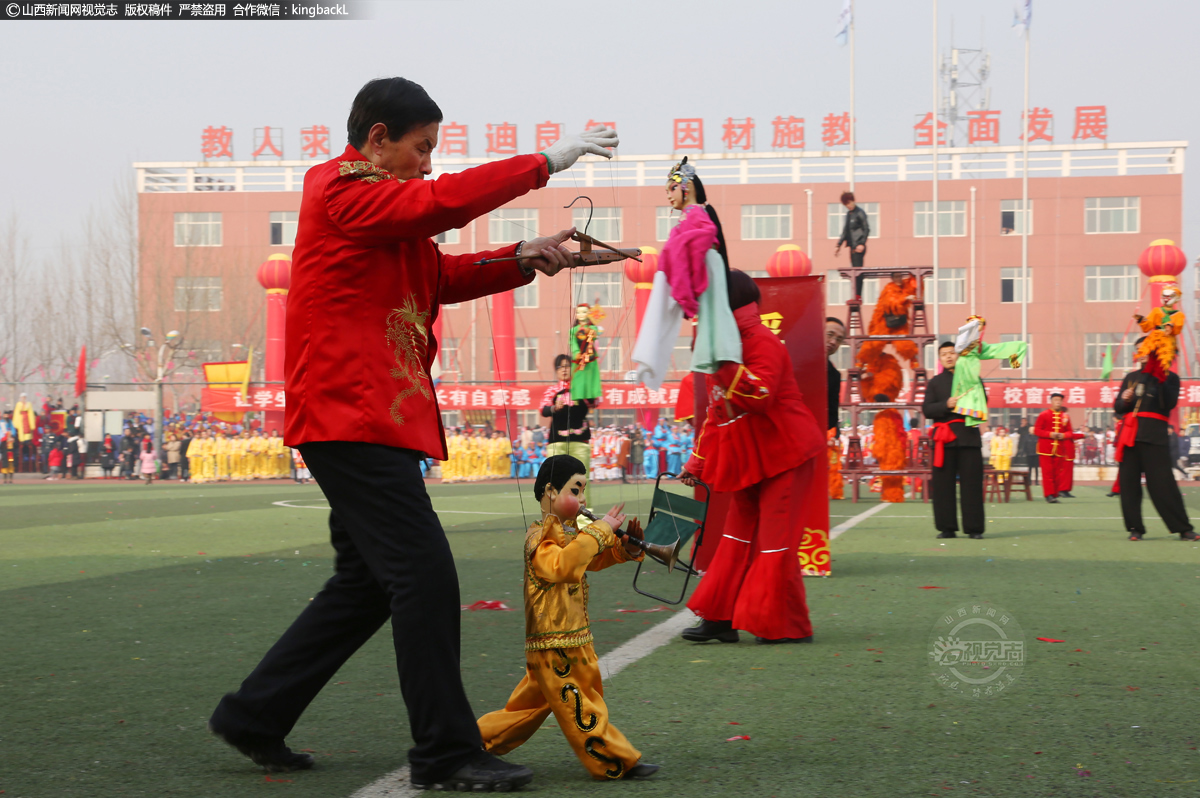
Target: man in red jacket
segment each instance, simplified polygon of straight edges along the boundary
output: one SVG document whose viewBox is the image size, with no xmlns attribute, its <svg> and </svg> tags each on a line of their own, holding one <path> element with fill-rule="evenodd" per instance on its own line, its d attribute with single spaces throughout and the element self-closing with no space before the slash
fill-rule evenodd
<svg viewBox="0 0 1200 798">
<path fill-rule="evenodd" d="M 460 675 L 460 600 L 452 553 L 422 480 L 419 462 L 426 455 L 445 460 L 446 444 L 429 371 L 438 348 L 431 332 L 440 307 L 529 284 L 537 270 L 551 276 L 571 262 L 564 244 L 573 230 L 477 254 L 445 256 L 431 239 L 546 184 L 550 174 L 569 167 L 585 152 L 610 157 L 617 135 L 601 125 L 579 136 L 568 136 L 537 155 L 518 156 L 427 181 L 443 113 L 420 86 L 401 77 L 371 81 L 356 95 L 348 121 L 349 144 L 343 154 L 306 172 L 294 254 L 286 336 L 286 445 L 297 448 L 331 505 L 330 526 L 337 571 L 236 692 L 225 696 L 209 721 L 214 732 L 269 771 L 311 768 L 312 756 L 291 751 L 283 741 L 310 702 L 344 662 L 390 618 L 400 683 L 414 743 L 409 753 L 413 786 L 482 791 L 514 789 L 532 780 L 532 771 L 486 754 Z M 478 260 L 524 254 L 532 259 L 479 266 Z"/>
<path fill-rule="evenodd" d="M 794 496 L 817 475 L 818 457 L 826 451 L 824 420 L 818 422 L 803 401 L 786 347 L 760 320 L 758 288 L 745 272 L 732 270 L 729 282 L 729 300 L 742 339 L 743 363 L 724 363 L 708 380 L 711 403 L 692 455 L 679 478 L 690 486 L 700 477 L 715 491 L 734 492 L 727 526 L 709 567 L 687 606 L 703 619 L 700 625 L 683 631 L 684 640 L 737 642 L 739 628 L 753 633 L 760 643 L 804 643 L 813 640 L 798 552 L 804 533 L 793 507 Z"/>
<path fill-rule="evenodd" d="M 1037 451 L 1042 472 L 1044 493 L 1047 503 L 1058 503 L 1059 497 L 1074 498 L 1070 491 L 1073 486 L 1073 467 L 1076 454 L 1074 441 L 1085 436 L 1073 430 L 1069 415 L 1063 408 L 1064 394 L 1054 393 L 1050 397 L 1051 407 L 1041 413 L 1035 423 L 1034 434 L 1038 438 Z"/>
</svg>

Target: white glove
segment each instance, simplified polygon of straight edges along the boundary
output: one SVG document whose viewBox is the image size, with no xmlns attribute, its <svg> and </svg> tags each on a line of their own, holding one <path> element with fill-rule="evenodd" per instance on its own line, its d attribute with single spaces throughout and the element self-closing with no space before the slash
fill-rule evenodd
<svg viewBox="0 0 1200 798">
<path fill-rule="evenodd" d="M 580 134 L 566 136 L 560 139 L 543 152 L 548 158 L 551 174 L 557 173 L 569 168 L 584 154 L 595 154 L 610 159 L 613 154 L 605 148 L 618 146 L 619 140 L 615 130 L 608 129 L 603 125 L 598 125 Z"/>
</svg>

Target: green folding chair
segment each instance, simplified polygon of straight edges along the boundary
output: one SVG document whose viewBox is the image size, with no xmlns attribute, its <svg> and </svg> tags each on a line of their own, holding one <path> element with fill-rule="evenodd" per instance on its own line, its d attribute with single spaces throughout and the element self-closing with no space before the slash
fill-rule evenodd
<svg viewBox="0 0 1200 798">
<path fill-rule="evenodd" d="M 696 483 L 705 489 L 704 501 L 662 489 L 660 482 L 664 477 L 675 478 L 674 474 L 660 473 L 656 480 L 650 513 L 643 531 L 646 542 L 660 546 L 674 547 L 680 550 L 694 537 L 691 557 L 686 561 L 680 557 L 669 572 L 677 570 L 684 572 L 683 583 L 678 596 L 674 599 L 659 595 L 639 587 L 638 581 L 647 560 L 639 561 L 633 584 L 635 591 L 641 594 L 669 604 L 678 604 L 683 601 L 691 577 L 699 574 L 691 566 L 695 552 L 701 544 L 708 510 L 708 501 L 712 489 L 699 479 Z"/>
</svg>

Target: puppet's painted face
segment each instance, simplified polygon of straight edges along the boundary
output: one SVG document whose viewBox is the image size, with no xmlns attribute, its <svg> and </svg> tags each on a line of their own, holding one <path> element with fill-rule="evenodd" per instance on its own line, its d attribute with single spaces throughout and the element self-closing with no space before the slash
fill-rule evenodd
<svg viewBox="0 0 1200 798">
<path fill-rule="evenodd" d="M 581 473 L 573 476 L 564 486 L 562 491 L 551 497 L 551 510 L 559 519 L 572 521 L 578 516 L 584 501 L 584 492 L 587 482 L 587 477 Z"/>
<path fill-rule="evenodd" d="M 585 305 L 576 306 L 575 313 L 575 317 L 578 323 L 583 324 L 589 322 L 589 308 Z"/>
<path fill-rule="evenodd" d="M 1162 292 L 1162 301 L 1164 306 L 1169 307 L 1173 307 L 1177 302 L 1179 298 L 1179 291 L 1172 289 L 1167 289 Z"/>
</svg>

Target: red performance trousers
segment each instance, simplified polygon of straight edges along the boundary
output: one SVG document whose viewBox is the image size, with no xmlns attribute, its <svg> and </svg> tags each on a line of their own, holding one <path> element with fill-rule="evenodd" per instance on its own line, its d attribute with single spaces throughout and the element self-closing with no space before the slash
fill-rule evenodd
<svg viewBox="0 0 1200 798">
<path fill-rule="evenodd" d="M 1045 497 L 1054 496 L 1065 491 L 1069 492 L 1073 486 L 1073 469 L 1074 461 L 1051 455 L 1039 455 L 1040 466 L 1042 471 L 1042 480 Z"/>
<path fill-rule="evenodd" d="M 802 638 L 812 634 L 798 552 L 804 533 L 794 506 L 796 499 L 816 476 L 817 458 L 811 458 L 802 465 L 734 493 L 721 540 L 708 569 L 687 606 L 700 617 L 713 621 L 731 620 L 734 627 L 767 639 Z"/>
</svg>

